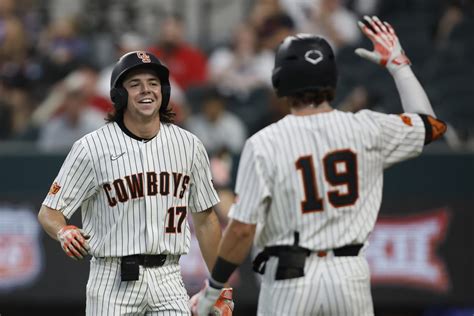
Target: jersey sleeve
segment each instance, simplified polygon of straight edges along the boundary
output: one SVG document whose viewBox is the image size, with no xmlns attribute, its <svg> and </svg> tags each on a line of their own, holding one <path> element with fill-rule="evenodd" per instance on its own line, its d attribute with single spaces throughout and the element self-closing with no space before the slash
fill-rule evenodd
<svg viewBox="0 0 474 316">
<path fill-rule="evenodd" d="M 381 134 L 382 150 L 384 162 L 384 169 L 395 163 L 399 162 L 418 156 L 422 151 L 425 140 L 425 126 L 421 118 L 418 114 L 410 113 L 404 113 L 400 115 L 391 114 L 386 116 L 386 114 L 378 116 L 378 122 L 381 129 Z"/>
<path fill-rule="evenodd" d="M 235 193 L 236 193 L 236 199 L 229 212 L 229 217 L 242 222 L 252 224 L 257 224 L 260 215 L 264 213 L 267 209 L 270 197 L 270 180 L 267 163 L 269 162 L 262 156 L 257 153 L 255 144 L 248 140 L 245 145 L 242 152 L 237 173 Z"/>
<path fill-rule="evenodd" d="M 213 184 L 208 155 L 201 141 L 197 140 L 195 143 L 195 149 L 194 160 L 191 173 L 189 208 L 191 212 L 198 212 L 203 211 L 215 205 L 219 202 L 219 198 Z"/>
<path fill-rule="evenodd" d="M 65 217 L 69 219 L 85 200 L 92 196 L 96 191 L 96 181 L 90 157 L 84 146 L 82 145 L 81 141 L 77 141 L 72 148 L 65 160 L 46 197 L 43 204 L 51 208 L 62 212 Z"/>
</svg>

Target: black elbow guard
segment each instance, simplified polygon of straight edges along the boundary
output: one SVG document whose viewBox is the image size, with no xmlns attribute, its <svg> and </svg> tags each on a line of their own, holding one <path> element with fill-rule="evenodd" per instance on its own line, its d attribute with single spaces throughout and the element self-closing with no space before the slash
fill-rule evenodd
<svg viewBox="0 0 474 316">
<path fill-rule="evenodd" d="M 447 127 L 446 123 L 438 119 L 428 115 L 424 114 L 419 114 L 425 126 L 425 139 L 424 144 L 426 145 L 440 138 L 446 131 Z"/>
</svg>

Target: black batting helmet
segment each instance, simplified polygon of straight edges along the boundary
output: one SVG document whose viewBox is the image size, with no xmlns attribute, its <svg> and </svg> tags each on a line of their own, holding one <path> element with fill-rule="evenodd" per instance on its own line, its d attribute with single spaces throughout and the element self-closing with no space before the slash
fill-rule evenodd
<svg viewBox="0 0 474 316">
<path fill-rule="evenodd" d="M 334 53 L 328 42 L 323 38 L 318 36 L 307 34 L 296 34 L 298 35 L 288 37 L 281 43 L 276 52 L 275 63 L 272 75 L 272 83 L 275 90 L 279 97 L 288 96 L 303 92 L 316 91 L 322 88 L 335 88 L 337 83 L 337 72 Z"/>
<path fill-rule="evenodd" d="M 169 103 L 171 88 L 169 80 L 169 71 L 156 56 L 148 52 L 142 51 L 134 51 L 126 54 L 121 57 L 116 64 L 113 69 L 111 77 L 110 94 L 111 99 L 114 105 L 117 110 L 126 107 L 128 99 L 128 91 L 121 85 L 126 75 L 132 70 L 141 67 L 151 69 L 155 71 L 161 83 L 161 87 L 162 101 L 160 111 L 164 111 Z"/>
</svg>

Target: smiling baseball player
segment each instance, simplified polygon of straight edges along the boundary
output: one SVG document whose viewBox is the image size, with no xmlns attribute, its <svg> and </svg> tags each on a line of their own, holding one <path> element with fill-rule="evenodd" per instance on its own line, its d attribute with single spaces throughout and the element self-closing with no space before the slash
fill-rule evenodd
<svg viewBox="0 0 474 316">
<path fill-rule="evenodd" d="M 412 71 L 393 28 L 376 17 L 365 17 L 364 22 L 358 22 L 362 32 L 372 40 L 375 50 L 356 49 L 356 54 L 386 68 L 394 78 L 405 113 L 401 115 L 389 115 L 366 110 L 354 114 L 336 110 L 329 106 L 335 95 L 337 76 L 334 53 L 326 40 L 321 37 L 305 34 L 287 37 L 277 50 L 272 79 L 277 95 L 285 98 L 291 110 L 291 114 L 258 132 L 247 141 L 241 156 L 235 189 L 237 197 L 229 215 L 231 220 L 219 245 L 218 257 L 207 286 L 198 294 L 196 311 L 198 315 L 206 315 L 218 296 L 222 287 L 232 273 L 248 254 L 254 239 L 256 246 L 264 250 L 254 259 L 254 269 L 263 274 L 258 307 L 258 315 L 373 315 L 369 270 L 363 249 L 374 226 L 382 200 L 383 170 L 393 164 L 419 155 L 425 145 L 442 136 L 447 126 L 435 117 L 428 98 Z"/>
<path fill-rule="evenodd" d="M 87 291 L 86 315 L 190 315 L 189 299 L 180 274 L 179 257 L 190 249 L 190 232 L 186 217 L 191 214 L 203 257 L 210 270 L 216 260 L 216 249 L 221 236 L 221 229 L 213 207 L 219 200 L 212 183 L 208 157 L 203 145 L 194 135 L 172 124 L 174 114 L 168 106 L 170 94 L 169 71 L 153 54 L 141 50 L 123 55 L 113 69 L 111 80 L 111 96 L 115 110 L 111 113 L 105 126 L 81 138 L 74 144 L 58 174 L 39 212 L 39 220 L 48 234 L 59 241 L 66 254 L 74 259 L 83 259 L 88 253 L 92 255 Z M 66 224 L 66 220 L 80 207 L 82 212 L 83 229 Z M 229 300 L 228 290 L 225 299 Z"/>
</svg>

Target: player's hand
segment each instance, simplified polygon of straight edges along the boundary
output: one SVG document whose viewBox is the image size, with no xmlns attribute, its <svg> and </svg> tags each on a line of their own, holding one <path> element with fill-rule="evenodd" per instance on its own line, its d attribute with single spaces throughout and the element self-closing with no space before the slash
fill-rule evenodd
<svg viewBox="0 0 474 316">
<path fill-rule="evenodd" d="M 60 242 L 62 248 L 67 255 L 73 259 L 77 260 L 82 259 L 88 254 L 90 249 L 87 240 L 90 236 L 84 233 L 83 230 L 73 225 L 67 225 L 60 229 L 57 234 L 57 238 Z"/>
<path fill-rule="evenodd" d="M 371 51 L 361 48 L 356 48 L 355 53 L 362 57 L 387 68 L 389 72 L 393 74 L 397 70 L 411 63 L 406 55 L 392 26 L 387 22 L 382 22 L 378 17 L 374 16 L 372 17 L 364 16 L 364 22 L 358 21 L 358 25 L 361 30 L 372 42 L 375 50 Z"/>
<path fill-rule="evenodd" d="M 234 308 L 234 303 L 232 299 L 232 288 L 217 289 L 210 287 L 208 281 L 206 280 L 205 286 L 200 292 L 196 294 L 191 298 L 190 302 L 191 311 L 193 316 L 206 316 L 210 315 L 221 316 L 231 316 Z"/>
</svg>

